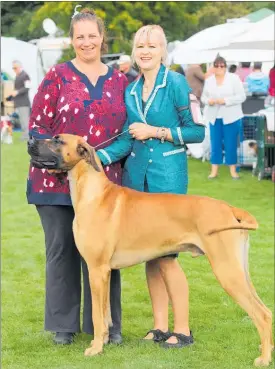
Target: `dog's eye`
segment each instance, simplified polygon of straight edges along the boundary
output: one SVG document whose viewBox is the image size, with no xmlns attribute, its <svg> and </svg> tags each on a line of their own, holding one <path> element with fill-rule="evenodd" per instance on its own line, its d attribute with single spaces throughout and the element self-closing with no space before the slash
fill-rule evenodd
<svg viewBox="0 0 275 369">
<path fill-rule="evenodd" d="M 56 135 L 58 136 L 53 137 L 53 142 L 57 144 L 64 144 L 64 143 L 60 138 L 60 136 Z"/>
</svg>

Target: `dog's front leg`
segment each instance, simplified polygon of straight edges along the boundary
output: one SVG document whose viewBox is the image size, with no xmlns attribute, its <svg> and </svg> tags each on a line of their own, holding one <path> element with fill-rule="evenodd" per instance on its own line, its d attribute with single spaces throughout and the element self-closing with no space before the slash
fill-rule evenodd
<svg viewBox="0 0 275 369">
<path fill-rule="evenodd" d="M 108 325 L 106 321 L 107 306 L 108 296 L 108 281 L 110 277 L 110 267 L 106 265 L 97 266 L 93 265 L 88 265 L 89 273 L 89 278 L 91 289 L 92 299 L 93 303 L 92 316 L 94 328 L 94 338 L 92 342 L 90 347 L 85 350 L 85 356 L 93 356 L 98 354 L 102 352 L 104 343 L 107 343 L 109 335 L 108 332 Z"/>
</svg>

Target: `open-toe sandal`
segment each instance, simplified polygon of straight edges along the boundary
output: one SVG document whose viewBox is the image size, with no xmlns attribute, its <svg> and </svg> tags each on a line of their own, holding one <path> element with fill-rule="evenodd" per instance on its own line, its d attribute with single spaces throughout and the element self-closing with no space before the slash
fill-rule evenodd
<svg viewBox="0 0 275 369">
<path fill-rule="evenodd" d="M 176 337 L 177 339 L 177 343 L 173 343 L 165 342 L 161 343 L 161 347 L 166 348 L 182 348 L 193 344 L 194 342 L 192 334 L 192 332 L 191 331 L 189 336 L 185 336 L 187 335 L 172 332 L 170 335 L 170 337 Z"/>
<path fill-rule="evenodd" d="M 147 341 L 151 342 L 152 341 L 156 343 L 164 342 L 169 338 L 171 333 L 169 331 L 165 332 L 162 331 L 158 329 L 155 330 L 153 329 L 149 331 L 148 331 L 145 337 L 150 333 L 154 334 L 152 339 L 147 339 L 143 338 L 142 341 Z"/>
</svg>

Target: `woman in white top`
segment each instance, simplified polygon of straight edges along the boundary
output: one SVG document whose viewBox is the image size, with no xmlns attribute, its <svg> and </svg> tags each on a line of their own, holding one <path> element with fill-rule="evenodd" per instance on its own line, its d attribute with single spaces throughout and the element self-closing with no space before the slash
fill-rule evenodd
<svg viewBox="0 0 275 369">
<path fill-rule="evenodd" d="M 210 124 L 211 158 L 212 169 L 208 179 L 217 178 L 219 166 L 223 163 L 223 157 L 222 153 L 224 144 L 225 156 L 225 164 L 229 166 L 232 179 L 240 179 L 236 171 L 237 157 L 237 145 L 240 129 L 241 120 L 243 116 L 241 104 L 245 101 L 246 97 L 242 83 L 237 75 L 227 72 L 227 66 L 224 58 L 218 56 L 214 62 L 214 74 L 208 78 L 205 82 L 201 100 L 206 106 L 205 113 L 205 117 Z"/>
</svg>

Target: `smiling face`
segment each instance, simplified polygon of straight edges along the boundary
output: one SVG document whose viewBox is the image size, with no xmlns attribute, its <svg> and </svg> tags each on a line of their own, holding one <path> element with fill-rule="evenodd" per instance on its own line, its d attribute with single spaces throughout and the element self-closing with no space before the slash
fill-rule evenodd
<svg viewBox="0 0 275 369">
<path fill-rule="evenodd" d="M 148 28 L 144 27 L 137 32 L 134 42 L 133 54 L 135 61 L 139 67 L 143 71 L 150 71 L 148 70 L 158 69 L 165 57 L 165 37 L 163 32 L 157 28 Z"/>
<path fill-rule="evenodd" d="M 101 54 L 101 48 L 103 40 L 103 35 L 100 34 L 97 23 L 93 21 L 89 20 L 82 20 L 75 23 L 73 27 L 74 27 L 73 31 L 72 44 L 74 48 L 77 57 L 81 59 L 82 61 L 87 62 L 98 60 L 100 60 Z"/>
</svg>

